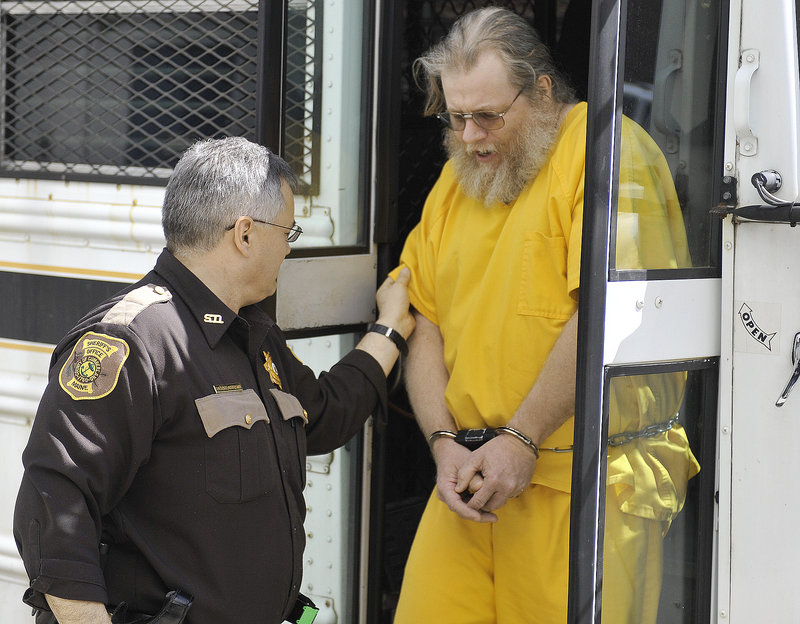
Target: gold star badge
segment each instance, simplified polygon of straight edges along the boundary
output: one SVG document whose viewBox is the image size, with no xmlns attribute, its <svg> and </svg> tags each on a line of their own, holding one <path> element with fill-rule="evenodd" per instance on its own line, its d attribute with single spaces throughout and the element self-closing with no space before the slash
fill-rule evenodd
<svg viewBox="0 0 800 624">
<path fill-rule="evenodd" d="M 265 357 L 264 368 L 268 373 L 272 382 L 279 388 L 282 389 L 281 381 L 276 367 L 269 353 L 263 350 L 264 359 Z"/>
</svg>

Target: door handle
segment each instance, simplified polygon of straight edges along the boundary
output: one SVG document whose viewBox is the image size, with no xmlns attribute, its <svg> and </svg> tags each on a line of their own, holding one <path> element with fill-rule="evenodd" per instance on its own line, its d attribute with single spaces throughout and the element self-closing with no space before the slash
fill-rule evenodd
<svg viewBox="0 0 800 624">
<path fill-rule="evenodd" d="M 660 86 L 660 90 L 655 95 L 652 107 L 652 119 L 657 130 L 666 136 L 678 135 L 680 131 L 680 125 L 669 110 L 669 102 L 674 92 L 674 84 L 678 74 L 682 68 L 682 54 L 680 50 L 670 50 L 668 63 L 660 70 L 655 80 L 655 84 Z"/>
<path fill-rule="evenodd" d="M 794 386 L 800 376 L 800 332 L 796 333 L 793 341 L 792 354 L 792 361 L 794 368 L 791 376 L 781 395 L 776 402 L 776 406 L 779 407 L 783 406 Z"/>
<path fill-rule="evenodd" d="M 753 75 L 760 65 L 760 52 L 756 49 L 742 50 L 741 63 L 734 80 L 734 126 L 739 144 L 740 154 L 749 157 L 758 154 L 758 139 L 752 129 L 750 114 L 751 84 Z"/>
</svg>

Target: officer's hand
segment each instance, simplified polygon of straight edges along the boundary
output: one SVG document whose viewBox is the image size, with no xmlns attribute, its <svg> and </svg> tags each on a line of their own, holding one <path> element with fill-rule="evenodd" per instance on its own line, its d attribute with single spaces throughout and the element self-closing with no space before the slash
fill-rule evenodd
<svg viewBox="0 0 800 624">
<path fill-rule="evenodd" d="M 472 454 L 468 449 L 448 438 L 440 438 L 434 441 L 432 451 L 437 467 L 437 495 L 448 507 L 452 511 L 462 518 L 477 522 L 495 522 L 497 519 L 496 515 L 480 508 L 473 508 L 465 502 L 468 498 L 467 486 L 457 487 L 458 476 L 466 463 L 470 461 Z M 476 483 L 480 483 L 480 475 L 472 473 Z"/>
<path fill-rule="evenodd" d="M 376 294 L 376 300 L 379 312 L 377 323 L 391 327 L 407 339 L 413 331 L 415 326 L 415 321 L 409 310 L 409 299 L 407 287 L 410 280 L 410 270 L 404 267 L 399 273 L 396 281 L 388 277 L 379 288 Z"/>
<path fill-rule="evenodd" d="M 455 487 L 456 491 L 468 489 L 474 493 L 467 504 L 473 511 L 492 512 L 503 506 L 509 498 L 518 496 L 528 488 L 536 468 L 536 456 L 520 441 L 509 435 L 499 435 L 486 443 L 471 454 L 467 461 L 461 466 L 458 472 Z M 480 479 L 476 479 L 476 475 L 480 475 Z"/>
</svg>

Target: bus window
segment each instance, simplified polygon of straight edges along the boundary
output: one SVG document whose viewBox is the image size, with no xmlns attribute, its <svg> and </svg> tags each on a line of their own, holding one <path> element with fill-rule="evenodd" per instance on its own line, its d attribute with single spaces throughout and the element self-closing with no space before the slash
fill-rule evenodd
<svg viewBox="0 0 800 624">
<path fill-rule="evenodd" d="M 368 12 L 364 1 L 331 3 L 322 10 L 322 1 L 289 2 L 286 87 L 284 102 L 283 140 L 285 156 L 302 182 L 295 201 L 296 218 L 305 233 L 298 241 L 298 247 L 365 246 L 367 238 L 365 187 L 368 183 L 365 148 L 369 111 L 368 100 L 369 82 L 364 79 L 366 68 L 366 42 L 370 41 L 368 34 Z"/>
<path fill-rule="evenodd" d="M 264 30 L 259 27 L 259 2 L 209 0 L 193 5 L 156 0 L 141 7 L 131 2 L 81 4 L 54 1 L 4 3 L 2 12 L 4 73 L 3 112 L 4 130 L 0 143 L 0 177 L 164 185 L 181 153 L 197 139 L 240 135 L 281 151 L 302 182 L 296 203 L 297 221 L 305 233 L 295 247 L 363 246 L 367 242 L 365 157 L 368 81 L 363 80 L 369 38 L 364 32 L 367 13 L 362 2 L 336 3 L 322 10 L 323 2 L 311 0 L 286 3 L 286 11 Z M 271 41 L 285 36 L 285 64 L 272 63 L 258 37 Z M 279 68 L 283 102 L 275 85 L 262 86 L 259 71 L 262 66 Z M 281 129 L 264 137 L 264 127 Z"/>
<path fill-rule="evenodd" d="M 717 2 L 688 3 L 681 0 L 628 1 L 623 92 L 623 113 L 637 125 L 622 125 L 622 144 L 634 140 L 640 127 L 653 138 L 653 145 L 641 148 L 630 165 L 659 170 L 662 176 L 667 170 L 674 184 L 662 184 L 663 194 L 654 196 L 651 185 L 640 175 L 626 168 L 626 162 L 620 162 L 619 205 L 616 215 L 616 253 L 611 256 L 612 268 L 621 271 L 719 267 L 717 240 L 720 219 L 709 214 L 709 208 L 716 204 L 713 186 L 714 140 L 713 123 L 718 87 L 716 53 L 719 6 Z"/>
<path fill-rule="evenodd" d="M 647 372 L 631 368 L 615 370 L 608 383 L 609 426 L 608 430 L 602 621 L 615 624 L 630 623 L 688 624 L 701 621 L 708 608 L 706 598 L 710 589 L 710 522 L 713 512 L 713 497 L 715 440 L 713 430 L 707 431 L 705 414 L 716 406 L 716 361 L 710 360 L 697 365 L 648 367 Z"/>
</svg>

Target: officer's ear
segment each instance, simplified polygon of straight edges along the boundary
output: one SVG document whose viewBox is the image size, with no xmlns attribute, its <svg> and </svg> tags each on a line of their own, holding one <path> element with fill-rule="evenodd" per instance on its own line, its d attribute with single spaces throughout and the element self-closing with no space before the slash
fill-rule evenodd
<svg viewBox="0 0 800 624">
<path fill-rule="evenodd" d="M 250 238 L 255 224 L 251 217 L 247 216 L 241 216 L 236 221 L 232 229 L 232 242 L 238 252 L 245 256 L 250 256 Z"/>
</svg>

